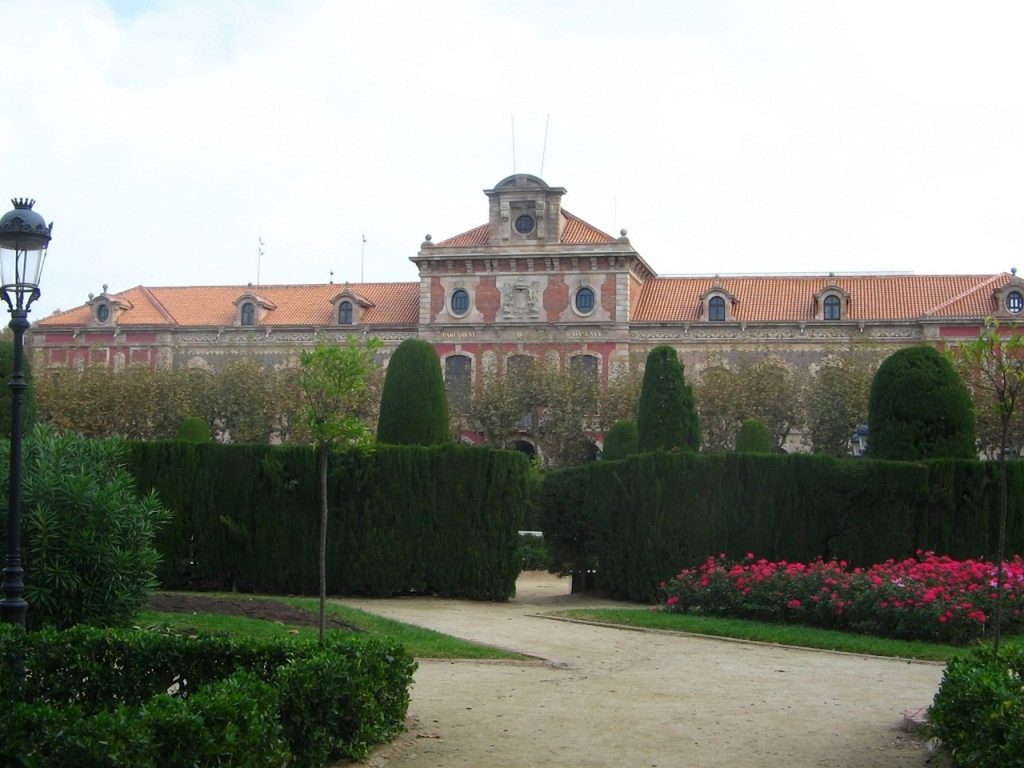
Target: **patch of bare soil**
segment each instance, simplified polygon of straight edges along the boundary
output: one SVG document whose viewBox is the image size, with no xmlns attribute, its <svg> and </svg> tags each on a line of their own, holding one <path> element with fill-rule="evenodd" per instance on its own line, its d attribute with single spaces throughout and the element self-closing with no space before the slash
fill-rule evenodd
<svg viewBox="0 0 1024 768">
<path fill-rule="evenodd" d="M 225 597 L 169 592 L 157 592 L 149 594 L 148 607 L 152 610 L 164 612 L 189 614 L 198 613 L 217 614 L 262 620 L 290 626 L 311 627 L 318 627 L 318 616 L 313 613 L 272 598 L 243 596 Z M 360 631 L 356 627 L 346 622 L 327 616 L 327 625 L 328 629 L 338 629 L 350 631 Z"/>
</svg>

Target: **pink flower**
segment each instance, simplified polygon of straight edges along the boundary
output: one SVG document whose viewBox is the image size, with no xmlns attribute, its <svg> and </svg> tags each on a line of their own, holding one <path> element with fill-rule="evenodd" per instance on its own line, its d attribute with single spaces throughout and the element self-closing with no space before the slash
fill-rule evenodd
<svg viewBox="0 0 1024 768">
<path fill-rule="evenodd" d="M 670 607 L 676 605 L 679 601 L 679 597 L 675 595 L 669 597 L 666 601 L 666 605 Z"/>
<path fill-rule="evenodd" d="M 786 605 L 791 609 L 795 609 L 800 608 L 802 604 L 800 600 L 795 598 L 788 601 Z"/>
</svg>

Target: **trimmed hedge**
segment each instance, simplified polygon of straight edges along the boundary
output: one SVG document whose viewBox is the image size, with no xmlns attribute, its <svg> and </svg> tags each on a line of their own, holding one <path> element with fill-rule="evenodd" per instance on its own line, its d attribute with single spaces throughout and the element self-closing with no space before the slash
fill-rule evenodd
<svg viewBox="0 0 1024 768">
<path fill-rule="evenodd" d="M 692 390 L 684 377 L 683 366 L 674 347 L 663 345 L 652 349 L 647 356 L 638 408 L 637 428 L 639 451 L 673 450 L 696 451 L 700 445 L 700 431 Z"/>
<path fill-rule="evenodd" d="M 819 557 L 841 559 L 862 566 L 912 555 L 920 548 L 960 558 L 994 555 L 999 498 L 998 467 L 980 462 L 948 460 L 922 463 L 842 460 L 825 456 L 740 454 L 694 455 L 657 453 L 634 456 L 622 462 L 596 464 L 549 473 L 540 497 L 540 520 L 557 568 L 567 571 L 597 570 L 597 587 L 613 597 L 648 602 L 655 598 L 658 583 L 685 568 L 699 565 L 709 556 L 721 553 L 740 561 L 749 551 L 765 559 L 807 562 Z M 1024 469 L 1018 461 L 1010 465 L 1011 518 L 1008 539 L 1010 551 L 1024 551 Z"/>
<path fill-rule="evenodd" d="M 439 358 L 433 346 L 427 341 L 409 338 L 405 340 L 396 348 L 389 361 L 381 396 L 377 435 L 379 443 L 397 445 L 437 445 L 451 442 L 447 397 Z"/>
<path fill-rule="evenodd" d="M 766 425 L 760 421 L 753 418 L 743 421 L 737 434 L 735 444 L 735 453 L 773 453 L 773 439 Z"/>
<path fill-rule="evenodd" d="M 872 458 L 895 460 L 913 460 L 947 458 L 973 459 L 977 456 L 974 412 L 968 390 L 948 359 L 932 347 L 922 345 L 901 349 L 885 359 L 874 376 L 870 392 L 868 418 L 869 437 L 868 452 Z"/>
<path fill-rule="evenodd" d="M 528 461 L 521 453 L 447 445 L 434 447 L 382 446 L 371 455 L 333 454 L 329 482 L 328 591 L 335 594 L 387 595 L 417 591 L 501 601 L 513 596 L 518 567 L 518 532 L 526 518 Z M 316 454 L 304 447 L 157 442 L 131 444 L 131 468 L 142 492 L 154 487 L 175 516 L 155 542 L 164 559 L 158 577 L 166 588 L 231 589 L 276 593 L 318 594 L 319 499 Z"/>
<path fill-rule="evenodd" d="M 110 631 L 84 627 L 27 634 L 7 625 L 0 627 L 0 692 L 7 714 L 0 740 L 0 763 L 15 766 L 228 766 L 321 766 L 340 757 L 365 757 L 372 745 L 386 741 L 403 728 L 415 664 L 398 644 L 336 635 L 325 645 L 294 641 L 257 641 L 219 636 L 188 637 L 137 631 Z M 24 661 L 27 676 L 19 686 L 10 660 L 19 655 Z"/>
<path fill-rule="evenodd" d="M 624 420 L 616 423 L 611 427 L 605 436 L 602 459 L 608 461 L 615 461 L 624 459 L 639 452 L 639 436 L 636 421 Z"/>
</svg>

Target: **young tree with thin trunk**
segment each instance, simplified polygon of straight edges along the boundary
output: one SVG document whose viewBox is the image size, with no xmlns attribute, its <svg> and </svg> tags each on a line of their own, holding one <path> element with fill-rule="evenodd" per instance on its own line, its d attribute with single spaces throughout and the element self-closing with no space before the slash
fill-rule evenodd
<svg viewBox="0 0 1024 768">
<path fill-rule="evenodd" d="M 321 505 L 320 515 L 319 562 L 319 639 L 323 644 L 325 633 L 326 576 L 326 542 L 328 507 L 327 482 L 330 454 L 335 448 L 364 449 L 373 444 L 372 433 L 359 415 L 365 410 L 368 395 L 373 390 L 367 385 L 376 367 L 375 353 L 381 343 L 375 338 L 362 343 L 352 335 L 344 346 L 319 346 L 302 354 L 300 383 L 306 399 L 305 418 L 315 442 L 318 455 Z"/>
<path fill-rule="evenodd" d="M 999 453 L 1001 502 L 997 538 L 997 553 L 996 598 L 993 639 L 994 650 L 998 653 L 1001 636 L 1005 575 L 1004 565 L 1008 511 L 1006 455 L 1009 444 L 1010 431 L 1019 400 L 1024 392 L 1024 336 L 1014 330 L 1006 336 L 1000 333 L 998 320 L 988 318 L 977 340 L 963 344 L 950 351 L 950 358 L 970 389 L 977 394 L 983 394 L 998 419 L 999 429 Z"/>
</svg>

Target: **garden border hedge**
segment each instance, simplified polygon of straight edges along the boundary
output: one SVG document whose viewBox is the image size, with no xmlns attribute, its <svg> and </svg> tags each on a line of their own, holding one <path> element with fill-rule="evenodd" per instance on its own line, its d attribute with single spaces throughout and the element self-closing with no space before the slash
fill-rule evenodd
<svg viewBox="0 0 1024 768">
<path fill-rule="evenodd" d="M 913 555 L 919 549 L 963 559 L 994 556 L 999 493 L 998 464 L 964 460 L 917 462 L 839 459 L 812 454 L 780 455 L 736 454 L 704 455 L 658 452 L 552 472 L 546 477 L 539 498 L 541 526 L 551 546 L 556 567 L 564 571 L 597 571 L 597 588 L 616 598 L 647 602 L 655 599 L 659 582 L 720 552 L 739 561 L 750 551 L 765 559 L 808 562 L 818 557 L 834 557 L 862 566 Z M 1019 461 L 1008 464 L 1011 513 L 1007 551 L 1024 552 L 1024 467 Z"/>
<path fill-rule="evenodd" d="M 80 626 L 64 631 L 46 630 L 29 634 L 8 625 L 0 625 L 0 697 L 8 712 L 0 739 L 0 763 L 23 766 L 198 766 L 231 764 L 257 766 L 321 766 L 342 756 L 364 757 L 372 745 L 388 740 L 403 728 L 415 663 L 397 643 L 336 635 L 324 645 L 290 640 L 258 641 L 221 636 L 190 637 L 141 631 L 112 631 Z M 22 658 L 27 675 L 19 685 L 12 659 Z"/>
</svg>

